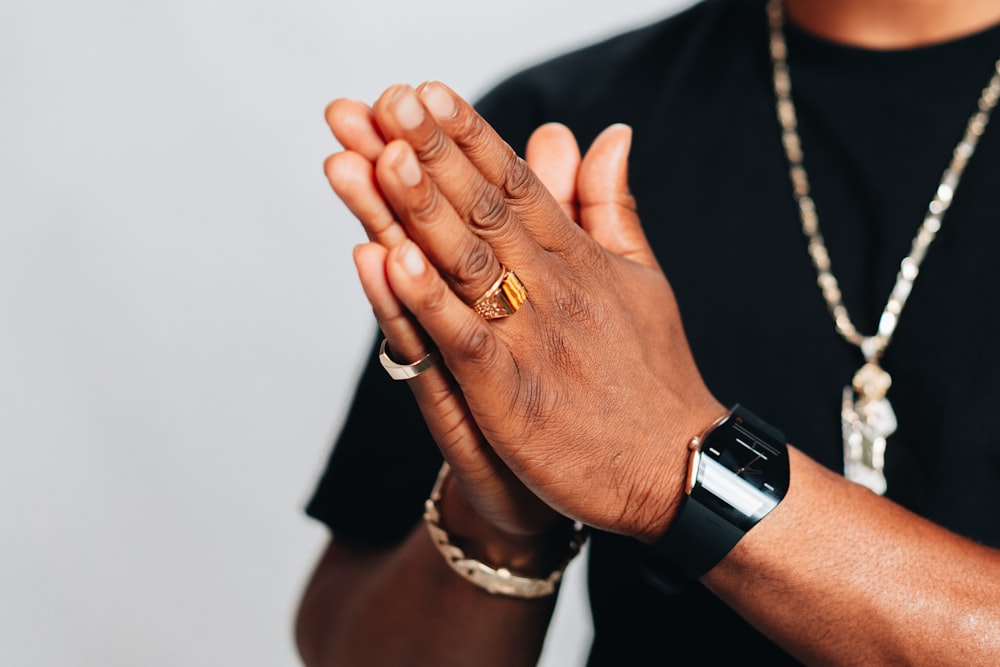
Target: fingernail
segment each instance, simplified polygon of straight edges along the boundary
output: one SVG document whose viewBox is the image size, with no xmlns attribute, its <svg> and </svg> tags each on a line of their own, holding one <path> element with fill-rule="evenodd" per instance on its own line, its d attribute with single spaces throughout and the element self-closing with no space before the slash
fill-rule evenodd
<svg viewBox="0 0 1000 667">
<path fill-rule="evenodd" d="M 414 277 L 420 276 L 425 271 L 425 263 L 419 250 L 413 242 L 408 240 L 401 246 L 400 255 L 403 267 L 407 273 Z"/>
<path fill-rule="evenodd" d="M 633 129 L 631 125 L 624 123 L 614 123 L 611 127 L 621 130 L 622 129 L 626 130 L 628 134 L 630 139 L 633 133 Z"/>
<path fill-rule="evenodd" d="M 441 86 L 435 83 L 428 83 L 421 91 L 421 96 L 428 109 L 435 117 L 445 119 L 453 117 L 457 111 L 457 106 L 452 96 Z"/>
<path fill-rule="evenodd" d="M 395 106 L 395 115 L 399 123 L 404 129 L 411 130 L 419 126 L 424 121 L 424 108 L 414 93 L 412 89 L 406 88 L 398 94 Z"/>
<path fill-rule="evenodd" d="M 398 160 L 393 165 L 398 176 L 403 183 L 408 186 L 416 186 L 420 181 L 422 176 L 422 172 L 420 167 L 411 151 L 406 150 Z"/>
</svg>

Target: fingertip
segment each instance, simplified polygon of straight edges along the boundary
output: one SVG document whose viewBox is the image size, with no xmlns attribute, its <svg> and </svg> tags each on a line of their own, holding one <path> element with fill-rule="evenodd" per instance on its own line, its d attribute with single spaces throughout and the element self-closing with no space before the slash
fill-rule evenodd
<svg viewBox="0 0 1000 667">
<path fill-rule="evenodd" d="M 330 155 L 324 160 L 323 167 L 324 172 L 335 193 L 342 195 L 347 192 L 349 188 L 370 181 L 373 168 L 371 163 L 361 155 L 350 151 L 344 151 Z"/>
<path fill-rule="evenodd" d="M 338 106 L 341 106 L 343 98 L 338 98 L 329 102 L 324 109 L 324 119 L 328 125 L 332 125 L 332 120 L 336 115 Z"/>
<path fill-rule="evenodd" d="M 593 142 L 591 149 L 601 154 L 607 159 L 619 160 L 630 152 L 633 134 L 633 130 L 630 125 L 623 123 L 615 123 L 604 129 Z"/>
<path fill-rule="evenodd" d="M 342 124 L 345 119 L 351 119 L 359 116 L 364 117 L 370 116 L 371 110 L 369 106 L 360 100 L 344 97 L 334 99 L 324 108 L 324 117 L 328 125 L 333 129 Z"/>
<path fill-rule="evenodd" d="M 429 283 L 426 279 L 432 276 L 428 269 L 429 265 L 422 251 L 412 240 L 406 239 L 397 246 L 389 249 L 385 259 L 384 272 L 385 278 L 388 288 L 403 303 L 410 307 L 419 301 L 421 295 L 426 293 Z"/>
<path fill-rule="evenodd" d="M 376 99 L 372 106 L 373 111 L 377 114 L 384 105 L 389 101 L 397 94 L 400 89 L 409 87 L 407 83 L 397 82 L 387 87 Z"/>
<path fill-rule="evenodd" d="M 424 105 L 437 120 L 448 120 L 457 116 L 458 108 L 456 97 L 451 89 L 437 81 L 428 81 L 421 84 L 418 88 L 418 93 Z"/>
<path fill-rule="evenodd" d="M 369 243 L 354 247 L 360 260 L 357 264 L 357 271 L 362 288 L 377 321 L 395 349 L 404 351 L 409 347 L 417 346 L 419 351 L 421 343 L 419 334 L 414 331 L 412 326 L 403 315 L 403 307 L 390 284 L 386 263 L 387 251 L 376 243 Z"/>
<path fill-rule="evenodd" d="M 632 126 L 623 122 L 618 122 L 608 125 L 600 134 L 610 133 L 615 134 L 632 133 Z"/>
<path fill-rule="evenodd" d="M 541 125 L 538 129 L 546 128 L 553 129 L 564 129 L 567 131 L 571 132 L 570 128 L 565 124 L 561 122 L 557 121 L 550 121 Z"/>
<path fill-rule="evenodd" d="M 534 171 L 543 184 L 566 211 L 572 207 L 575 196 L 577 175 L 581 159 L 579 147 L 571 130 L 561 123 L 551 122 L 538 127 L 530 136 L 526 146 L 525 159 L 530 168 Z"/>
<path fill-rule="evenodd" d="M 372 108 L 359 100 L 348 98 L 338 98 L 327 105 L 324 115 L 327 123 L 338 142 L 346 149 L 355 151 L 372 160 L 376 158 L 384 147 L 385 141 L 380 128 L 376 122 Z"/>
<path fill-rule="evenodd" d="M 528 141 L 528 148 L 530 149 L 533 143 L 537 144 L 542 143 L 554 143 L 564 147 L 570 148 L 579 155 L 579 148 L 572 130 L 565 124 L 558 122 L 549 122 L 541 125 L 532 132 Z"/>
<path fill-rule="evenodd" d="M 606 201 L 622 200 L 626 205 L 631 198 L 628 181 L 628 159 L 631 148 L 633 132 L 631 126 L 621 123 L 617 123 L 606 128 L 597 137 L 584 157 L 581 167 L 578 185 L 582 204 Z"/>
<path fill-rule="evenodd" d="M 410 277 L 415 278 L 422 276 L 426 269 L 427 265 L 426 260 L 423 253 L 417 245 L 408 239 L 400 245 L 395 253 L 395 259 L 398 264 Z"/>
<path fill-rule="evenodd" d="M 451 87 L 439 80 L 433 79 L 429 80 L 426 80 L 417 86 L 417 90 L 421 92 L 433 90 L 446 94 L 454 100 L 460 100 L 461 96 Z"/>
<path fill-rule="evenodd" d="M 621 148 L 626 156 L 630 153 L 634 133 L 633 129 L 630 125 L 623 123 L 618 123 L 610 126 L 609 131 L 613 132 L 619 142 Z"/>
<path fill-rule="evenodd" d="M 383 186 L 387 183 L 387 179 L 391 173 L 391 178 L 399 178 L 398 171 L 398 167 L 411 159 L 415 159 L 412 148 L 406 141 L 399 139 L 388 142 L 376 161 L 374 169 L 378 180 Z"/>
<path fill-rule="evenodd" d="M 338 187 L 345 179 L 346 174 L 343 165 L 345 153 L 335 153 L 328 156 L 323 163 L 323 172 L 334 191 L 339 196 L 340 193 Z"/>
<path fill-rule="evenodd" d="M 401 279 L 407 283 L 423 276 L 427 270 L 428 262 L 422 250 L 411 239 L 407 238 L 388 250 L 385 262 L 387 274 L 391 277 L 395 276 L 397 280 Z"/>
<path fill-rule="evenodd" d="M 352 167 L 357 164 L 350 151 L 340 151 L 327 156 L 323 163 L 323 168 L 328 177 L 343 175 L 346 171 L 353 171 Z M 355 154 L 355 157 L 360 157 Z"/>
<path fill-rule="evenodd" d="M 412 122 L 412 115 L 419 116 L 423 111 L 423 107 L 415 97 L 416 93 L 413 87 L 405 83 L 396 83 L 385 89 L 372 106 L 373 116 L 378 127 L 382 129 L 384 134 L 389 138 L 398 134 L 400 125 L 406 125 Z M 401 111 L 404 118 L 399 118 Z"/>
<path fill-rule="evenodd" d="M 369 242 L 354 246 L 352 253 L 356 271 L 366 296 L 373 307 L 378 307 L 388 291 L 385 273 L 385 264 L 386 250 L 377 243 Z"/>
<path fill-rule="evenodd" d="M 335 153 L 326 157 L 323 163 L 323 172 L 329 180 L 331 176 L 330 175 L 335 172 L 336 166 L 335 166 L 338 159 L 336 156 L 340 153 Z"/>
<path fill-rule="evenodd" d="M 376 263 L 383 264 L 388 251 L 381 244 L 374 242 L 356 244 L 352 250 L 352 255 L 355 263 L 359 268 L 363 265 L 368 266 L 372 265 Z"/>
</svg>

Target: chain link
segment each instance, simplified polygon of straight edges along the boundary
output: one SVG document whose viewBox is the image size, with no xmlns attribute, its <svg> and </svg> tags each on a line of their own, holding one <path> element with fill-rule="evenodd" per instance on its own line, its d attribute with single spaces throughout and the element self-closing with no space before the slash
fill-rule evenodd
<svg viewBox="0 0 1000 667">
<path fill-rule="evenodd" d="M 830 257 L 821 233 L 807 173 L 803 164 L 803 152 L 797 128 L 797 114 L 791 95 L 791 82 L 787 60 L 787 46 L 783 32 L 784 12 L 782 0 L 769 0 L 767 8 L 770 30 L 770 52 L 773 68 L 773 79 L 778 119 L 782 129 L 782 140 L 789 164 L 789 172 L 804 234 L 808 239 L 808 251 L 817 272 L 817 282 L 839 334 L 849 342 L 859 347 L 868 362 L 877 362 L 889 344 L 928 249 L 939 230 L 967 164 L 974 152 L 1000 96 L 1000 58 L 995 62 L 993 75 L 979 98 L 976 110 L 969 119 L 963 136 L 953 151 L 952 157 L 928 206 L 927 213 L 913 240 L 910 252 L 901 261 L 895 284 L 880 317 L 877 332 L 869 336 L 862 335 L 854 325 L 844 305 L 838 282 L 831 269 Z"/>
</svg>

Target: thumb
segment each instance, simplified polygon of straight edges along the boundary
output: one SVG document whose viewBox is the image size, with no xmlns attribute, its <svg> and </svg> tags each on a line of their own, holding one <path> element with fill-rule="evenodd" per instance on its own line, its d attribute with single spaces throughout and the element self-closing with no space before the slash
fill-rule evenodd
<svg viewBox="0 0 1000 667">
<path fill-rule="evenodd" d="M 625 124 L 616 124 L 608 127 L 596 138 L 582 160 L 577 181 L 581 223 L 584 229 L 599 243 L 608 250 L 620 256 L 648 266 L 656 266 L 657 262 L 644 234 L 636 209 L 636 204 L 628 185 L 628 157 L 631 145 L 632 129 Z"/>
<path fill-rule="evenodd" d="M 569 128 L 559 123 L 547 123 L 536 129 L 529 139 L 526 147 L 525 158 L 528 165 L 557 201 L 569 217 L 575 221 L 579 221 L 576 198 L 576 181 L 581 159 L 579 149 L 574 136 Z"/>
</svg>

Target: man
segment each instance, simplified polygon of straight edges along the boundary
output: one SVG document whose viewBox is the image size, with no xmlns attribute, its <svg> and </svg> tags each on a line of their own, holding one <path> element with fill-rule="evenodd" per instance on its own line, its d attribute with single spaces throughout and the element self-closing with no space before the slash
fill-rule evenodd
<svg viewBox="0 0 1000 667">
<path fill-rule="evenodd" d="M 345 149 L 326 163 L 331 185 L 362 222 L 372 241 L 354 252 L 360 278 L 387 341 L 374 356 L 309 513 L 330 524 L 333 536 L 303 599 L 297 631 L 306 664 L 532 665 L 541 649 L 561 570 L 587 525 L 592 543 L 589 582 L 594 618 L 593 665 L 668 664 L 687 642 L 707 665 L 751 657 L 772 664 L 1000 664 L 1000 539 L 1000 452 L 990 414 L 1000 395 L 999 317 L 990 307 L 1000 136 L 987 126 L 1000 92 L 1000 5 L 979 0 L 786 0 L 708 0 L 671 19 L 553 61 L 510 79 L 478 105 L 497 133 L 441 83 L 392 87 L 372 106 L 340 99 L 327 110 L 331 127 Z M 420 517 L 444 455 L 426 520 Z"/>
</svg>

